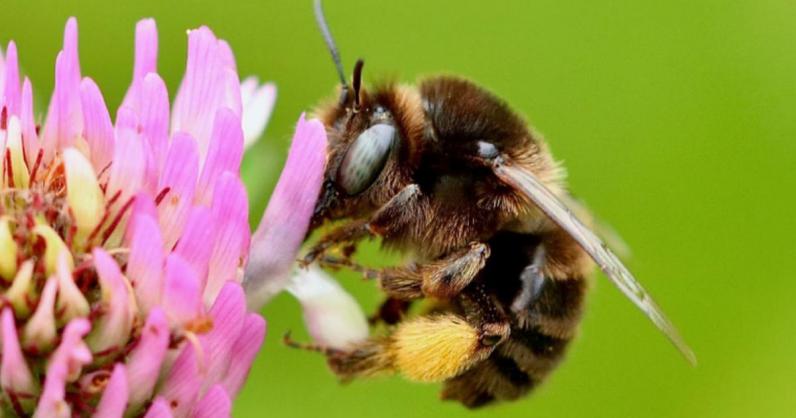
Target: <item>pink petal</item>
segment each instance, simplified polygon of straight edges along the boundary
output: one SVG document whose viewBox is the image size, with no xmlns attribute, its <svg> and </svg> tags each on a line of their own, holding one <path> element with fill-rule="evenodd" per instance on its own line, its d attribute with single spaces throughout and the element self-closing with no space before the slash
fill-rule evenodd
<svg viewBox="0 0 796 418">
<path fill-rule="evenodd" d="M 324 126 L 317 120 L 305 121 L 303 114 L 298 123 L 286 164 L 260 224 L 253 237 L 244 283 L 249 300 L 249 309 L 257 311 L 268 300 L 288 284 L 290 271 L 307 230 L 322 183 L 326 160 L 326 135 Z"/>
<path fill-rule="evenodd" d="M 171 409 L 169 406 L 167 401 L 161 397 L 157 397 L 154 401 L 147 412 L 144 418 L 171 418 L 173 417 Z"/>
<path fill-rule="evenodd" d="M 2 341 L 2 353 L 0 373 L 0 385 L 2 385 L 3 392 L 10 393 L 14 393 L 18 395 L 36 395 L 36 384 L 20 347 L 14 320 L 14 316 L 11 308 L 6 307 L 2 311 L 1 323 Z"/>
<path fill-rule="evenodd" d="M 125 106 L 120 106 L 117 110 L 115 128 L 115 133 L 118 137 L 120 130 L 128 130 L 135 133 L 139 132 L 139 121 L 138 114 L 134 108 Z"/>
<path fill-rule="evenodd" d="M 70 17 L 67 21 L 64 31 L 64 38 L 62 51 L 66 53 L 70 65 L 68 67 L 69 72 L 65 74 L 73 85 L 77 85 L 79 83 L 81 76 L 78 49 L 78 30 L 77 19 L 74 17 Z"/>
<path fill-rule="evenodd" d="M 209 305 L 215 298 L 222 285 L 229 280 L 238 281 L 240 266 L 247 256 L 249 239 L 248 210 L 248 201 L 245 188 L 237 175 L 226 171 L 217 179 L 212 207 L 212 213 L 214 221 L 218 229 L 214 247 L 210 260 L 208 278 L 204 293 L 205 303 Z"/>
<path fill-rule="evenodd" d="M 128 379 L 130 390 L 130 408 L 136 408 L 149 399 L 158 380 L 159 373 L 168 348 L 169 340 L 169 329 L 165 314 L 160 308 L 156 308 L 151 311 L 141 332 L 140 340 L 130 354 L 127 361 Z"/>
<path fill-rule="evenodd" d="M 127 273 L 135 291 L 140 311 L 144 315 L 148 314 L 152 308 L 160 304 L 163 291 L 163 270 L 165 263 L 165 251 L 157 222 L 149 216 L 142 214 L 134 215 L 135 223 L 135 229 L 132 235 L 130 246 L 130 253 L 127 266 Z"/>
<path fill-rule="evenodd" d="M 158 39 L 156 23 L 152 18 L 140 20 L 136 25 L 135 46 L 135 53 L 133 77 L 132 85 L 128 91 L 122 106 L 130 106 L 134 108 L 139 108 L 139 103 L 132 103 L 140 99 L 131 97 L 133 95 L 132 91 L 136 88 L 137 83 L 141 82 L 148 73 L 155 73 L 157 69 Z"/>
<path fill-rule="evenodd" d="M 169 189 L 163 201 L 158 205 L 159 219 L 162 230 L 166 248 L 172 248 L 182 234 L 184 225 L 187 220 L 188 212 L 193 202 L 199 166 L 198 152 L 196 143 L 190 135 L 182 133 L 178 133 L 173 136 L 169 150 L 167 154 L 163 172 L 158 187 L 159 191 Z"/>
<path fill-rule="evenodd" d="M 100 173 L 108 167 L 114 154 L 114 130 L 108 110 L 99 88 L 91 78 L 84 78 L 80 86 L 80 97 L 83 110 L 84 132 L 84 137 L 89 145 L 92 164 L 96 172 Z"/>
<path fill-rule="evenodd" d="M 135 50 L 134 77 L 138 78 L 142 78 L 149 73 L 157 72 L 158 37 L 156 24 L 154 19 L 149 18 L 140 20 L 136 25 Z"/>
<path fill-rule="evenodd" d="M 232 347 L 232 359 L 226 374 L 221 383 L 230 397 L 234 398 L 240 390 L 245 382 L 254 360 L 264 341 L 266 326 L 265 320 L 257 314 L 250 313 L 246 316 L 242 330 Z"/>
<path fill-rule="evenodd" d="M 26 77 L 23 82 L 21 104 L 21 122 L 25 153 L 27 162 L 29 167 L 33 166 L 37 157 L 40 148 L 34 113 L 33 96 L 31 81 Z"/>
<path fill-rule="evenodd" d="M 235 114 L 241 115 L 242 109 L 242 103 L 239 88 L 240 84 L 234 55 L 230 46 L 225 40 L 219 40 L 219 55 L 225 71 L 225 95 L 224 106 L 232 109 Z"/>
<path fill-rule="evenodd" d="M 131 334 L 134 318 L 134 314 L 127 283 L 116 261 L 106 252 L 97 246 L 92 253 L 102 291 L 102 302 L 105 309 L 104 314 L 94 321 L 94 328 L 86 340 L 92 351 L 99 356 L 111 354 L 115 354 L 125 346 Z"/>
<path fill-rule="evenodd" d="M 202 204 L 210 204 L 216 179 L 225 171 L 239 173 L 243 149 L 243 134 L 240 117 L 228 108 L 220 108 L 214 115 L 215 119 L 207 156 L 197 186 L 197 196 L 194 200 Z"/>
<path fill-rule="evenodd" d="M 240 95 L 240 80 L 236 70 L 231 67 L 225 67 L 223 75 L 223 99 L 221 107 L 226 107 L 232 110 L 235 114 L 240 116 L 242 113 L 242 103 Z M 221 41 L 222 45 L 226 45 L 225 41 Z"/>
<path fill-rule="evenodd" d="M 236 114 L 240 114 L 240 99 L 239 84 L 234 85 L 235 91 L 229 91 L 231 80 L 237 78 L 234 67 L 230 68 L 231 53 L 226 45 L 221 43 L 207 27 L 201 27 L 189 32 L 188 55 L 185 76 L 175 99 L 172 117 L 172 131 L 183 131 L 191 133 L 198 142 L 199 152 L 202 162 L 207 153 L 214 116 L 217 109 L 223 106 L 230 107 Z"/>
<path fill-rule="evenodd" d="M 162 305 L 172 325 L 177 326 L 188 324 L 200 317 L 203 311 L 202 307 L 200 283 L 194 268 L 178 255 L 170 254 L 166 261 L 165 285 Z"/>
<path fill-rule="evenodd" d="M 62 341 L 50 358 L 43 389 L 36 411 L 36 416 L 47 417 L 71 417 L 71 409 L 64 399 L 66 383 L 75 381 L 80 375 L 83 366 L 90 363 L 92 358 L 90 352 L 81 339 L 90 330 L 90 323 L 85 319 L 79 318 L 73 320 L 68 323 L 62 334 Z"/>
<path fill-rule="evenodd" d="M 51 362 L 47 369 L 43 391 L 36 407 L 34 418 L 69 418 L 72 416 L 70 404 L 64 399 L 65 395 L 66 377 L 68 373 L 66 364 L 61 362 Z"/>
<path fill-rule="evenodd" d="M 0 48 L 0 105 L 2 102 L 2 97 L 4 97 L 4 90 L 5 70 L 5 60 L 4 55 L 2 50 Z"/>
<path fill-rule="evenodd" d="M 130 243 L 133 236 L 137 221 L 139 216 L 145 216 L 156 220 L 158 217 L 158 212 L 153 199 L 148 193 L 141 192 L 135 195 L 130 213 L 130 221 L 127 225 L 127 229 L 125 232 L 125 242 Z"/>
<path fill-rule="evenodd" d="M 249 331 L 243 329 L 246 312 L 245 297 L 241 286 L 233 282 L 228 282 L 222 289 L 218 297 L 209 312 L 213 322 L 213 329 L 199 338 L 205 351 L 203 355 L 207 362 L 202 392 L 210 386 L 220 381 L 225 376 L 230 364 L 233 345 L 240 334 Z"/>
<path fill-rule="evenodd" d="M 78 54 L 77 23 L 74 18 L 70 18 L 67 22 L 64 34 L 64 43 L 63 48 L 56 58 L 56 75 L 55 86 L 49 108 L 44 130 L 43 140 L 46 160 L 50 160 L 54 151 L 71 145 L 75 139 L 82 133 L 82 113 L 80 103 L 79 87 L 81 78 Z"/>
<path fill-rule="evenodd" d="M 253 145 L 262 134 L 271 116 L 276 99 L 276 86 L 272 83 L 267 83 L 258 87 L 258 80 L 254 77 L 250 77 L 245 80 L 241 86 L 241 92 L 243 108 L 242 113 L 242 121 L 244 136 L 244 147 L 247 148 Z"/>
<path fill-rule="evenodd" d="M 4 88 L 3 93 L 5 97 L 4 102 L 8 116 L 21 116 L 21 103 L 20 78 L 18 65 L 17 50 L 15 43 L 12 40 L 8 45 L 6 52 L 5 73 Z"/>
<path fill-rule="evenodd" d="M 237 72 L 237 69 L 235 60 L 234 55 L 230 46 L 225 40 L 219 40 L 219 52 L 220 58 L 224 66 L 230 70 Z"/>
<path fill-rule="evenodd" d="M 79 376 L 83 365 L 89 364 L 92 359 L 91 353 L 83 341 L 83 337 L 90 331 L 90 323 L 85 318 L 76 318 L 69 322 L 62 333 L 62 339 L 54 354 L 51 357 L 51 363 L 57 363 L 61 362 L 67 365 L 67 381 L 71 382 L 76 380 Z"/>
<path fill-rule="evenodd" d="M 199 359 L 202 354 L 197 354 L 196 350 L 200 348 L 190 343 L 186 343 L 168 374 L 163 385 L 163 387 L 159 394 L 167 401 L 174 415 L 180 417 L 185 416 L 193 407 L 199 395 L 199 391 L 202 384 L 202 377 L 200 371 Z"/>
<path fill-rule="evenodd" d="M 156 73 L 158 43 L 156 26 L 153 19 L 145 19 L 138 22 L 136 29 L 136 44 L 135 65 L 133 79 L 124 99 L 122 106 L 130 109 L 138 115 L 141 135 L 147 140 L 147 152 L 151 154 L 153 158 L 152 170 L 156 176 L 160 172 L 166 152 L 168 143 L 168 132 L 169 104 L 168 93 L 164 82 Z"/>
<path fill-rule="evenodd" d="M 142 83 L 141 97 L 142 104 L 138 109 L 140 120 L 142 135 L 145 139 L 155 159 L 155 166 L 157 175 L 161 172 L 168 148 L 169 100 L 168 91 L 164 82 L 156 73 L 150 73 L 145 76 Z"/>
<path fill-rule="evenodd" d="M 191 413 L 191 417 L 196 418 L 214 418 L 231 417 L 231 401 L 229 397 L 222 387 L 217 385 L 209 389 L 202 399 L 196 404 Z"/>
<path fill-rule="evenodd" d="M 196 206 L 191 209 L 184 230 L 183 234 L 176 247 L 174 253 L 178 255 L 192 267 L 199 281 L 199 290 L 204 291 L 206 282 L 210 258 L 216 239 L 216 232 L 215 223 L 208 208 L 201 206 Z"/>
<path fill-rule="evenodd" d="M 119 192 L 121 194 L 114 205 L 118 208 L 125 204 L 143 185 L 146 166 L 146 157 L 141 140 L 136 131 L 137 122 L 134 114 L 129 109 L 120 108 L 117 115 L 117 125 L 115 131 L 116 140 L 114 149 L 113 164 L 111 165 L 106 196 L 113 197 Z"/>
<path fill-rule="evenodd" d="M 129 389 L 126 370 L 124 365 L 117 363 L 114 367 L 113 371 L 108 381 L 102 396 L 93 417 L 98 418 L 111 418 L 122 417 L 127 406 Z"/>
</svg>

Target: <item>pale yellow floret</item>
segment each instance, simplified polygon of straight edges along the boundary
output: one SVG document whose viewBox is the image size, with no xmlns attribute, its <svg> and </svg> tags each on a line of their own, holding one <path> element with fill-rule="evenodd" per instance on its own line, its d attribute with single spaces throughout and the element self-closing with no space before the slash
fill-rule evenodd
<svg viewBox="0 0 796 418">
<path fill-rule="evenodd" d="M 38 224 L 33 228 L 32 232 L 44 239 L 46 247 L 43 261 L 44 261 L 46 275 L 49 276 L 56 272 L 58 260 L 62 253 L 67 254 L 67 264 L 71 270 L 74 266 L 72 257 L 67 247 L 60 237 L 49 225 L 43 224 Z"/>
<path fill-rule="evenodd" d="M 23 328 L 22 339 L 24 346 L 29 349 L 33 349 L 49 351 L 53 346 L 57 338 L 56 324 L 55 320 L 54 305 L 55 294 L 57 285 L 55 277 L 51 277 L 46 284 L 36 309 Z"/>
<path fill-rule="evenodd" d="M 105 209 L 104 197 L 96 176 L 90 162 L 79 150 L 69 148 L 63 151 L 63 158 L 66 177 L 67 202 L 75 220 L 76 231 L 75 244 L 82 245 L 102 219 L 102 215 Z"/>
<path fill-rule="evenodd" d="M 393 357 L 393 367 L 408 379 L 427 382 L 441 381 L 459 374 L 482 357 L 479 351 L 478 334 L 477 330 L 462 318 L 454 315 L 441 315 L 429 317 L 421 317 L 401 324 L 391 336 L 392 343 L 389 348 Z"/>
<path fill-rule="evenodd" d="M 27 299 L 32 296 L 33 289 L 31 287 L 34 264 L 32 260 L 27 260 L 20 266 L 11 286 L 6 292 L 4 296 L 11 304 L 14 310 L 14 316 L 18 319 L 24 319 L 30 314 L 30 310 Z"/>
<path fill-rule="evenodd" d="M 16 243 L 13 238 L 11 230 L 11 226 L 8 218 L 0 217 L 0 277 L 6 281 L 10 281 L 16 275 L 17 267 L 18 248 Z"/>
<path fill-rule="evenodd" d="M 73 279 L 72 272 L 68 261 L 69 253 L 62 253 L 58 262 L 56 277 L 58 281 L 58 294 L 56 304 L 56 308 L 59 313 L 59 321 L 65 324 L 74 318 L 88 316 L 90 309 L 89 303 L 75 283 Z"/>
<path fill-rule="evenodd" d="M 27 189 L 29 186 L 29 173 L 24 158 L 21 129 L 19 120 L 16 116 L 12 116 L 8 121 L 7 138 L 7 149 L 9 150 L 14 183 L 13 185 L 15 189 Z"/>
</svg>

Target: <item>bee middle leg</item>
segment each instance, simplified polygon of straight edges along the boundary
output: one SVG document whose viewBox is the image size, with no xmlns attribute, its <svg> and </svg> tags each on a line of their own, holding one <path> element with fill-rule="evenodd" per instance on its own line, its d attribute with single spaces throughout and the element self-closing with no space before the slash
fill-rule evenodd
<svg viewBox="0 0 796 418">
<path fill-rule="evenodd" d="M 483 267 L 490 254 L 490 248 L 484 243 L 475 242 L 464 248 L 438 260 L 423 264 L 413 264 L 409 266 L 388 268 L 380 270 L 372 270 L 368 272 L 368 277 L 377 279 L 381 287 L 387 295 L 399 299 L 409 300 L 426 297 L 447 300 L 454 298 L 465 288 L 470 284 L 477 274 Z"/>
<path fill-rule="evenodd" d="M 361 266 L 349 260 L 332 257 L 326 257 L 320 260 L 321 265 L 334 268 L 347 268 L 361 273 L 365 278 L 378 280 L 380 286 L 389 298 L 406 301 L 429 297 L 444 300 L 450 300 L 459 294 L 464 288 L 468 286 L 483 267 L 490 254 L 488 245 L 475 241 L 468 246 L 440 259 L 421 264 L 411 263 L 405 266 L 391 267 L 380 269 L 373 269 Z"/>
</svg>

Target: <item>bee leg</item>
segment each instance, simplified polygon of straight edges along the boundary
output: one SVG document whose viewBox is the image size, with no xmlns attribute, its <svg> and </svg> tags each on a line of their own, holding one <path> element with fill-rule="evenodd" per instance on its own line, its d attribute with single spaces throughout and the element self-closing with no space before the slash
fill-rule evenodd
<svg viewBox="0 0 796 418">
<path fill-rule="evenodd" d="M 301 261 L 302 266 L 305 267 L 324 257 L 327 252 L 334 247 L 353 244 L 373 234 L 365 220 L 357 220 L 345 224 L 333 230 L 326 234 L 315 244 Z"/>
<path fill-rule="evenodd" d="M 533 385 L 533 379 L 517 365 L 514 359 L 506 355 L 506 347 L 512 346 L 504 344 L 497 347 L 497 352 L 486 359 L 461 373 L 446 380 L 440 395 L 442 399 L 459 401 L 469 408 L 475 408 L 486 405 L 500 399 L 515 399 L 526 393 Z M 493 327 L 502 325 L 508 329 L 509 321 L 502 307 L 484 287 L 480 282 L 464 290 L 460 304 L 466 316 L 471 323 L 481 322 L 489 324 Z M 505 337 L 494 344 L 496 345 L 509 340 Z"/>
<path fill-rule="evenodd" d="M 394 325 L 400 322 L 404 318 L 410 307 L 412 301 L 403 300 L 391 297 L 387 297 L 381 304 L 377 312 L 368 319 L 369 324 L 373 326 L 382 323 L 389 325 Z"/>
<path fill-rule="evenodd" d="M 448 300 L 457 296 L 464 288 L 468 286 L 483 267 L 490 254 L 489 248 L 486 244 L 477 242 L 448 256 L 426 264 L 413 264 L 408 266 L 388 268 L 380 270 L 366 270 L 364 273 L 367 278 L 376 278 L 387 295 L 398 299 L 409 300 L 426 297 L 431 297 L 437 299 Z"/>
<path fill-rule="evenodd" d="M 420 188 L 417 184 L 410 184 L 402 189 L 395 195 L 384 205 L 375 212 L 368 223 L 369 229 L 375 234 L 381 236 L 388 236 L 400 229 L 413 222 L 420 207 L 425 201 L 421 199 L 422 195 Z"/>
<path fill-rule="evenodd" d="M 335 373 L 345 380 L 363 376 L 370 376 L 387 373 L 398 373 L 411 380 L 426 382 L 442 381 L 458 375 L 489 356 L 497 344 L 508 337 L 509 329 L 508 324 L 473 324 L 460 315 L 448 314 L 423 316 L 399 323 L 390 335 L 367 340 L 346 353 L 338 353 L 327 356 L 330 366 Z"/>
<path fill-rule="evenodd" d="M 317 344 L 307 343 L 302 343 L 297 341 L 292 338 L 290 330 L 284 334 L 283 339 L 283 344 L 291 348 L 307 351 L 317 352 L 325 355 L 328 357 L 334 355 L 340 351 L 335 349 L 334 349 Z"/>
<path fill-rule="evenodd" d="M 324 256 L 331 248 L 339 246 L 349 246 L 348 253 L 354 252 L 351 246 L 366 238 L 387 235 L 411 221 L 412 207 L 418 204 L 421 195 L 419 185 L 412 184 L 403 188 L 375 213 L 371 219 L 353 221 L 333 230 L 322 237 L 319 241 L 308 253 L 301 262 L 304 266 L 308 265 Z"/>
<path fill-rule="evenodd" d="M 520 292 L 512 302 L 511 309 L 515 314 L 526 311 L 539 297 L 543 289 L 545 282 L 545 278 L 543 272 L 543 266 L 546 254 L 543 245 L 539 245 L 535 251 L 532 264 L 528 265 L 520 274 L 520 279 L 522 284 Z"/>
</svg>

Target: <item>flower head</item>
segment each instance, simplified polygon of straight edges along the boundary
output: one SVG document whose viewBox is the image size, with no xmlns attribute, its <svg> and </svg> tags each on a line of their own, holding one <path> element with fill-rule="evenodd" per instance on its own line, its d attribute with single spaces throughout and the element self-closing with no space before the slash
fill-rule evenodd
<svg viewBox="0 0 796 418">
<path fill-rule="evenodd" d="M 82 75 L 78 58 L 77 22 L 71 18 L 66 25 L 63 47 L 55 63 L 56 84 L 43 127 L 36 126 L 31 82 L 19 74 L 16 47 L 12 41 L 0 58 L 0 282 L 0 343 L 3 349 L 0 364 L 0 416 L 5 412 L 42 417 L 99 416 L 228 416 L 232 400 L 240 389 L 266 332 L 264 318 L 246 311 L 246 298 L 240 283 L 249 252 L 248 199 L 239 174 L 245 139 L 258 136 L 267 121 L 276 90 L 251 78 L 241 85 L 230 46 L 205 27 L 189 31 L 187 70 L 172 107 L 165 84 L 157 72 L 157 35 L 154 20 L 142 20 L 136 27 L 134 78 L 113 120 L 96 82 Z M 276 264 L 290 265 L 296 253 L 282 252 Z M 307 231 L 302 221 L 284 233 L 301 235 Z M 295 213 L 304 214 L 313 203 L 304 199 Z M 309 184 L 304 193 L 317 196 L 319 186 Z"/>
</svg>

